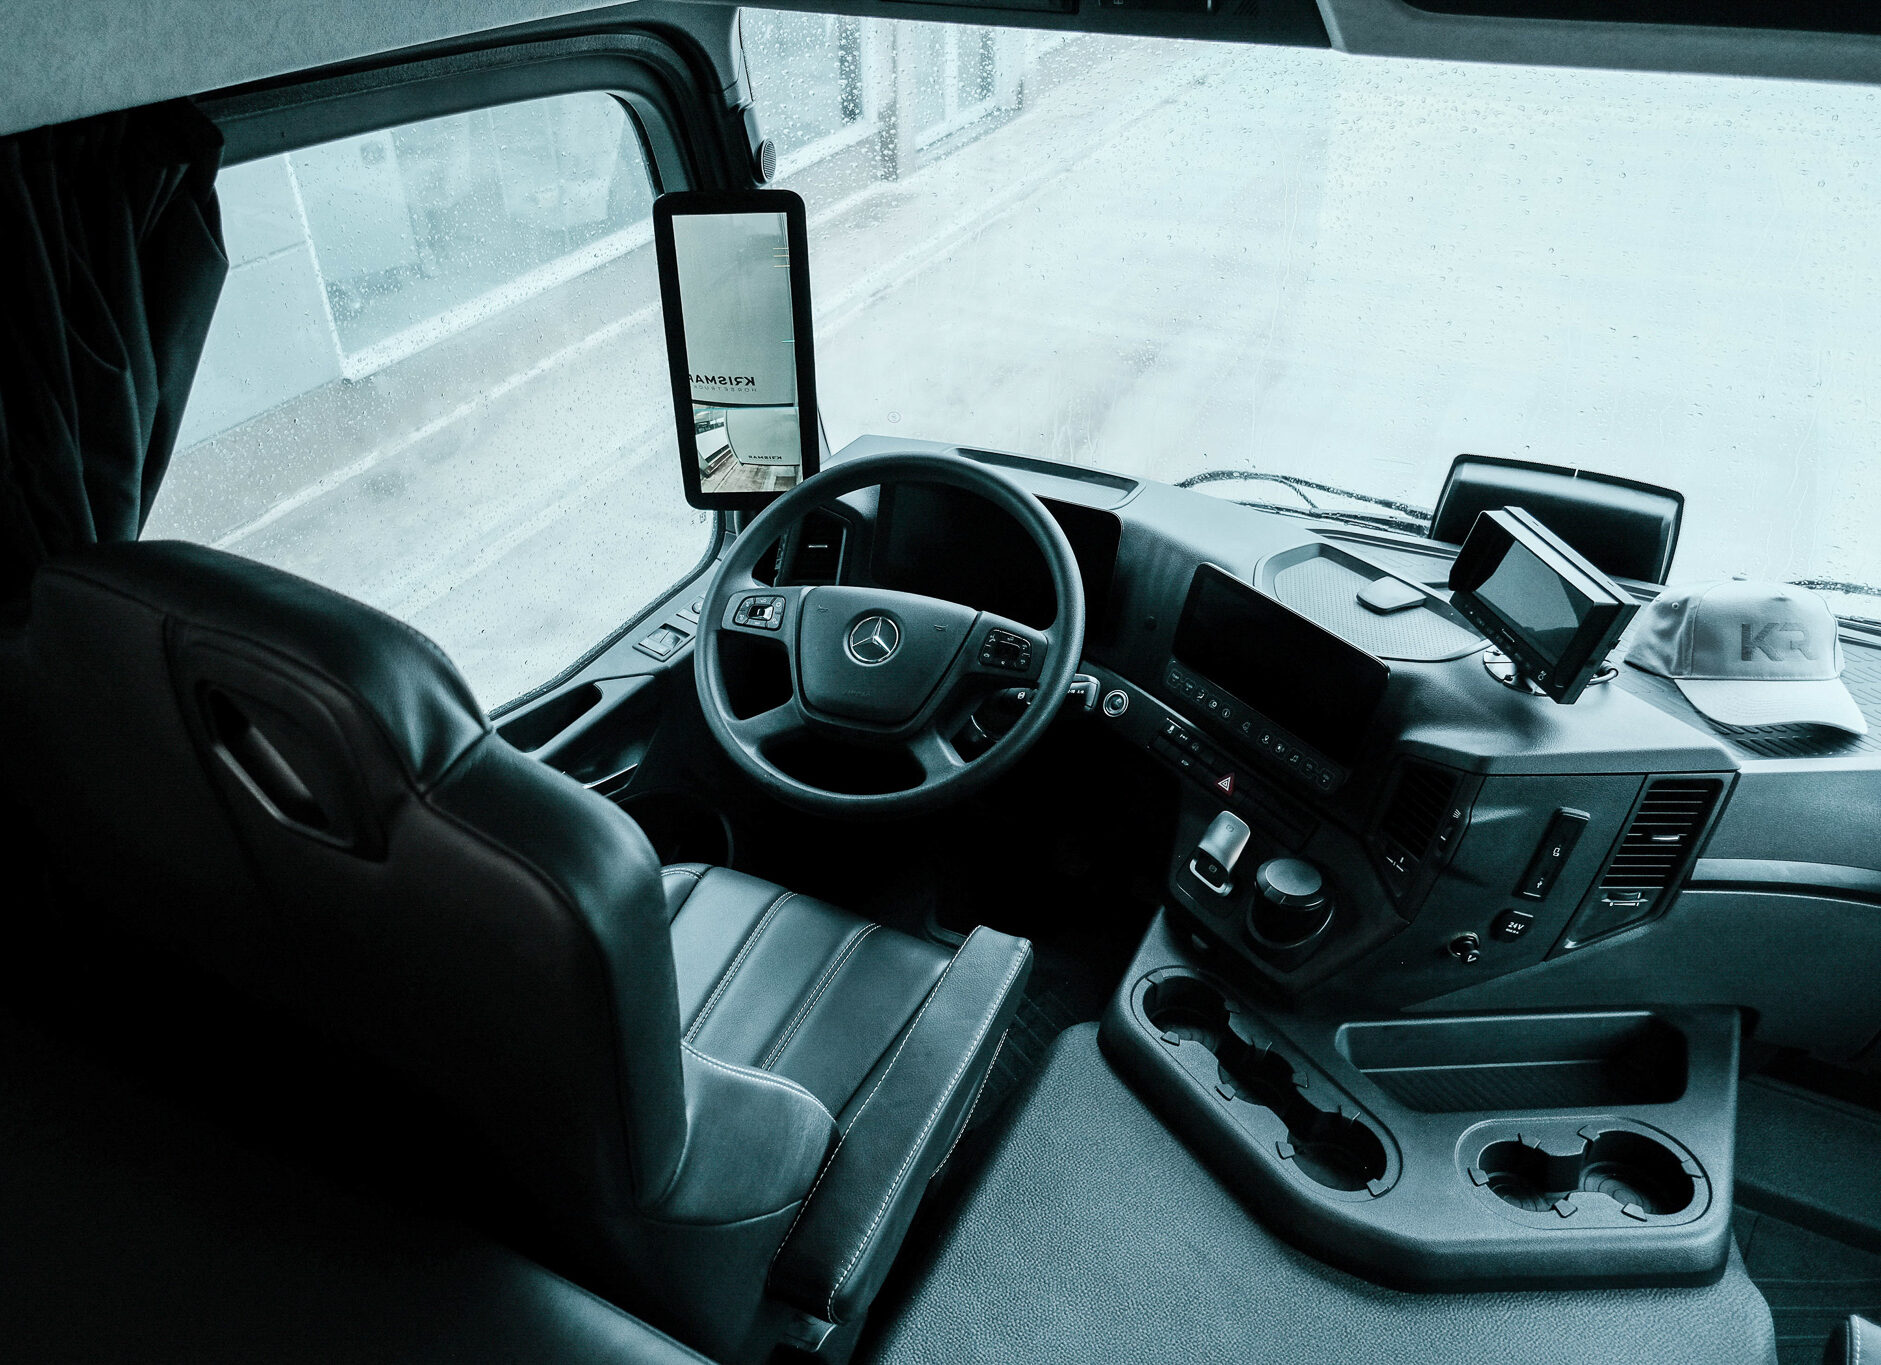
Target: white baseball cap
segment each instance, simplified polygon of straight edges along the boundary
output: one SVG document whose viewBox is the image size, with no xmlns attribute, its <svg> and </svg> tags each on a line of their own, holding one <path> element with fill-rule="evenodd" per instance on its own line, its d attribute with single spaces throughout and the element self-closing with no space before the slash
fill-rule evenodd
<svg viewBox="0 0 1881 1365">
<path fill-rule="evenodd" d="M 1817 724 L 1866 735 L 1867 721 L 1840 679 L 1843 661 L 1836 619 L 1823 599 L 1810 590 L 1786 584 L 1740 578 L 1669 589 L 1640 612 L 1625 662 L 1673 681 L 1693 707 L 1720 725 L 1745 727 L 1786 724 Z"/>
</svg>

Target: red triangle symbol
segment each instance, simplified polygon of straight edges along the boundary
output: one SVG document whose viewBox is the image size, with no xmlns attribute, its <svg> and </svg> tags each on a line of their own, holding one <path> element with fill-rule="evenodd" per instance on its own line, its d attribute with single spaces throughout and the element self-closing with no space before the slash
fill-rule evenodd
<svg viewBox="0 0 1881 1365">
<path fill-rule="evenodd" d="M 1222 776 L 1214 785 L 1225 795 L 1233 796 L 1235 785 L 1233 773 L 1229 773 Z"/>
</svg>

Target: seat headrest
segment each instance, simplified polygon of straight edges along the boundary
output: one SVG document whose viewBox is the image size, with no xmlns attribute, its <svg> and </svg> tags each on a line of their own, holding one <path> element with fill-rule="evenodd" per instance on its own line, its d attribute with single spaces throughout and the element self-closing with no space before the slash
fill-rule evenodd
<svg viewBox="0 0 1881 1365">
<path fill-rule="evenodd" d="M 357 601 L 296 576 L 235 555 L 184 542 L 156 541 L 95 546 L 50 562 L 34 578 L 31 629 L 59 614 L 53 598 L 74 588 L 111 592 L 163 615 L 173 646 L 180 634 L 215 638 L 260 654 L 290 672 L 301 671 L 351 700 L 381 731 L 393 755 L 420 789 L 427 788 L 491 729 L 466 681 L 438 646 L 405 623 Z"/>
</svg>

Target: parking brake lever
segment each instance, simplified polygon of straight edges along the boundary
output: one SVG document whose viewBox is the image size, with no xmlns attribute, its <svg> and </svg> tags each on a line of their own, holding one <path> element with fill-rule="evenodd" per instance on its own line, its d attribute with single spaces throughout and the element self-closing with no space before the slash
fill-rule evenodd
<svg viewBox="0 0 1881 1365">
<path fill-rule="evenodd" d="M 1210 824 L 1196 847 L 1188 863 L 1188 872 L 1214 895 L 1225 898 L 1233 891 L 1232 873 L 1251 837 L 1250 827 L 1230 811 L 1221 811 Z"/>
</svg>

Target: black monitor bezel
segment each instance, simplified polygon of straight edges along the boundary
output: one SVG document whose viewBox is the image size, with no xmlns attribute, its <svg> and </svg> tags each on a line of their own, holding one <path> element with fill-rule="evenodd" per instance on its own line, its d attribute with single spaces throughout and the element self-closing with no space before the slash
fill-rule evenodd
<svg viewBox="0 0 1881 1365">
<path fill-rule="evenodd" d="M 1481 511 L 1459 550 L 1449 577 L 1453 605 L 1510 658 L 1521 676 L 1559 704 L 1575 702 L 1598 672 L 1639 606 L 1625 591 L 1523 508 L 1509 507 Z M 1550 655 L 1522 626 L 1477 593 L 1512 549 L 1521 547 L 1589 604 L 1577 630 L 1558 655 Z"/>
<path fill-rule="evenodd" d="M 790 490 L 767 493 L 705 493 L 701 486 L 696 449 L 692 392 L 679 299 L 679 282 L 672 224 L 674 217 L 750 213 L 782 213 L 785 217 L 789 249 L 801 451 L 799 485 L 820 470 L 821 432 L 816 399 L 813 324 L 808 263 L 807 216 L 803 199 L 793 191 L 777 189 L 672 191 L 658 197 L 653 204 L 653 231 L 682 480 L 688 505 L 706 510 L 758 511 Z"/>
<path fill-rule="evenodd" d="M 1341 782 L 1351 773 L 1363 752 L 1373 724 L 1384 702 L 1393 670 L 1385 661 L 1327 628 L 1325 624 L 1295 609 L 1216 564 L 1203 562 L 1195 568 L 1171 642 L 1172 661 L 1221 688 L 1251 713 L 1271 723 L 1318 760 L 1337 770 Z M 1297 717 L 1279 715 L 1254 703 L 1234 682 L 1197 663 L 1192 654 L 1184 654 L 1181 641 L 1193 626 L 1198 600 L 1211 582 L 1259 609 L 1292 619 L 1366 674 L 1365 688 L 1371 695 L 1363 715 L 1354 717 L 1354 732 L 1346 749 L 1336 755 L 1297 730 Z"/>
</svg>

